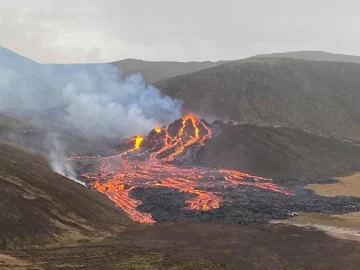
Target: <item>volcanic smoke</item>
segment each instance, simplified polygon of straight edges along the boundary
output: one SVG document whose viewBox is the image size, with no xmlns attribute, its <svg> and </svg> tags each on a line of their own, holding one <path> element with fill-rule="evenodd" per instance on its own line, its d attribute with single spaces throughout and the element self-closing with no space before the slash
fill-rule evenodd
<svg viewBox="0 0 360 270">
<path fill-rule="evenodd" d="M 182 103 L 178 100 L 162 95 L 159 89 L 143 82 L 141 74 L 133 74 L 124 79 L 116 66 L 112 64 L 66 64 L 62 65 L 50 64 L 39 64 L 14 53 L 0 46 L 0 112 L 13 116 L 23 118 L 48 133 L 55 133 L 56 140 L 47 138 L 45 142 L 45 148 L 54 147 L 49 149 L 48 160 L 54 171 L 72 178 L 71 167 L 62 162 L 64 154 L 68 151 L 67 140 L 62 135 L 64 131 L 77 136 L 80 135 L 88 139 L 118 136 L 125 136 L 145 133 L 156 125 L 163 125 L 181 117 L 182 113 Z M 27 148 L 42 151 L 35 139 L 32 143 L 25 139 Z M 12 136 L 14 143 L 23 144 L 23 135 L 17 136 Z"/>
</svg>

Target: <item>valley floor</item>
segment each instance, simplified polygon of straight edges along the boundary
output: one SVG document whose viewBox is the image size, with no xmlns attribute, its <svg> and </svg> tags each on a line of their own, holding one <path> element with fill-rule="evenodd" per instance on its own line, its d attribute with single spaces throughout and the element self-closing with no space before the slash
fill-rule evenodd
<svg viewBox="0 0 360 270">
<path fill-rule="evenodd" d="M 271 223 L 276 223 L 289 224 L 304 227 L 312 227 L 324 231 L 328 234 L 338 238 L 354 240 L 360 241 L 360 212 L 355 212 L 341 215 L 335 215 L 311 213 L 297 213 L 300 215 L 291 219 L 279 221 L 274 221 Z M 305 187 L 310 189 L 323 196 L 331 197 L 340 196 L 360 196 L 360 173 L 355 173 L 355 174 L 348 176 L 337 178 L 340 182 L 331 184 L 311 184 Z"/>
<path fill-rule="evenodd" d="M 83 244 L 82 246 L 44 250 L 12 251 L 0 251 L 0 269 L 162 269 L 283 269 L 357 269 L 360 262 L 360 242 L 336 239 L 321 231 L 282 224 L 254 226 L 227 225 L 219 223 L 178 223 L 147 226 L 139 229 L 129 230 L 119 234 L 117 238 L 109 239 L 99 243 Z"/>
</svg>

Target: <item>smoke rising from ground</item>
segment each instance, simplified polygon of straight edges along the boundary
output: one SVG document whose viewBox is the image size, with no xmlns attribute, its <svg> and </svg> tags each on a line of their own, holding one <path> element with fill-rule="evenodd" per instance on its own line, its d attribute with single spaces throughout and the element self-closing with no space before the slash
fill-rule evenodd
<svg viewBox="0 0 360 270">
<path fill-rule="evenodd" d="M 2 112 L 24 116 L 37 126 L 49 133 L 54 131 L 54 126 L 88 138 L 93 138 L 145 134 L 157 125 L 164 125 L 182 116 L 182 104 L 177 100 L 162 96 L 159 90 L 153 86 L 149 86 L 144 83 L 140 74 L 135 74 L 122 81 L 120 71 L 113 64 L 96 64 L 42 65 L 18 55 L 0 46 L 0 112 Z M 76 178 L 70 164 L 66 159 L 65 153 L 66 145 L 66 139 L 58 135 L 50 134 L 43 144 L 48 153 L 48 158 L 52 167 L 55 171 L 75 180 Z M 31 143 L 26 145 L 26 148 L 34 148 Z"/>
<path fill-rule="evenodd" d="M 78 180 L 70 162 L 66 156 L 65 153 L 65 147 L 61 141 L 60 142 L 59 136 L 55 133 L 49 133 L 46 138 L 46 145 L 48 149 L 49 153 L 48 154 L 48 160 L 53 170 L 54 171 L 60 174 L 65 176 L 70 179 L 81 184 L 84 184 L 79 180 Z"/>
<path fill-rule="evenodd" d="M 144 83 L 140 74 L 135 74 L 122 81 L 120 71 L 112 64 L 40 65 L 0 47 L 0 111 L 22 110 L 28 113 L 34 110 L 50 110 L 57 117 L 61 117 L 69 127 L 74 128 L 89 136 L 103 136 L 114 134 L 131 135 L 148 132 L 156 125 L 171 122 L 181 116 L 181 103 L 169 97 L 163 97 L 158 89 L 152 86 L 148 86 Z"/>
</svg>

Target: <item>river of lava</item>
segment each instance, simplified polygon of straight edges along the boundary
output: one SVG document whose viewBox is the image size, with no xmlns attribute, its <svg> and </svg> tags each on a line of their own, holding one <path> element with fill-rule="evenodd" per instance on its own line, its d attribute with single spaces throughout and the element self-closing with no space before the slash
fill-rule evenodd
<svg viewBox="0 0 360 270">
<path fill-rule="evenodd" d="M 170 131 L 170 125 L 162 128 L 156 127 L 153 132 L 154 136 L 152 147 L 148 149 L 142 149 L 142 143 L 150 139 L 137 136 L 132 138 L 127 142 L 131 147 L 115 155 L 98 157 L 74 157 L 73 160 L 95 158 L 98 163 L 98 169 L 94 172 L 84 174 L 82 176 L 92 180 L 88 185 L 105 194 L 128 214 L 131 219 L 144 223 L 155 223 L 150 213 L 138 212 L 137 208 L 143 202 L 132 198 L 131 191 L 138 187 L 166 187 L 192 194 L 192 198 L 186 201 L 188 210 L 200 210 L 204 211 L 219 208 L 223 199 L 221 191 L 228 187 L 237 187 L 246 185 L 288 194 L 287 190 L 272 183 L 270 179 L 254 176 L 238 171 L 213 169 L 209 168 L 178 166 L 170 162 L 194 145 L 202 146 L 212 135 L 211 128 L 193 114 L 188 114 L 183 117 L 179 126 L 175 133 Z"/>
</svg>

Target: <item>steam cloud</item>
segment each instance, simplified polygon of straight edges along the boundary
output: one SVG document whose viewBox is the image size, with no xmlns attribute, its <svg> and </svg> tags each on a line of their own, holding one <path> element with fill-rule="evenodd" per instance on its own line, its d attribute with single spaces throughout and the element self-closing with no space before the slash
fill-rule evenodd
<svg viewBox="0 0 360 270">
<path fill-rule="evenodd" d="M 180 117 L 182 113 L 182 105 L 179 101 L 166 96 L 162 96 L 159 90 L 153 86 L 149 86 L 144 83 L 140 74 L 136 74 L 122 80 L 120 71 L 112 64 L 94 64 L 42 65 L 18 55 L 0 46 L 0 111 L 7 112 L 21 111 L 23 115 L 36 115 L 40 114 L 55 117 L 56 121 L 61 120 L 61 125 L 74 131 L 80 132 L 87 137 L 95 136 L 128 135 L 142 134 L 147 132 L 157 125 L 168 123 Z M 47 144 L 53 147 L 49 155 L 54 170 L 71 178 L 72 172 L 66 164 L 62 150 L 60 138 L 52 135 L 48 139 Z"/>
<path fill-rule="evenodd" d="M 132 135 L 146 132 L 158 124 L 164 124 L 181 117 L 181 103 L 169 97 L 163 97 L 158 89 L 152 86 L 148 86 L 144 83 L 140 74 L 135 74 L 122 81 L 120 71 L 112 64 L 42 65 L 38 64 L 4 49 L 0 47 L 0 110 L 20 109 L 25 110 L 42 110 L 57 107 L 64 109 L 63 115 L 66 123 L 88 135 L 109 135 L 109 133 L 120 133 L 124 135 Z"/>
<path fill-rule="evenodd" d="M 70 163 L 65 154 L 65 148 L 61 141 L 60 142 L 59 136 L 55 133 L 49 133 L 47 136 L 46 140 L 46 144 L 49 149 L 49 154 L 48 156 L 50 164 L 53 170 L 58 173 L 65 176 L 70 179 L 81 184 L 84 184 L 76 178 L 76 174 L 73 169 Z"/>
</svg>

